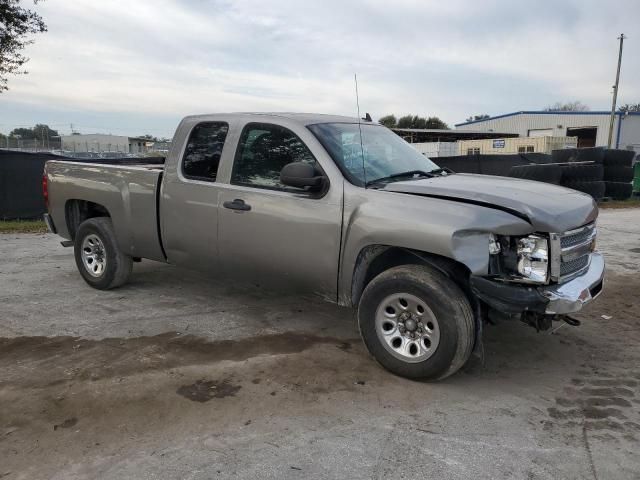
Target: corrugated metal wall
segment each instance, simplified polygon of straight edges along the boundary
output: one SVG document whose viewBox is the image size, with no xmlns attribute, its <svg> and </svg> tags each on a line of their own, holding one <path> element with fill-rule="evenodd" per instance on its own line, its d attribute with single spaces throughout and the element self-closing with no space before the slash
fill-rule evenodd
<svg viewBox="0 0 640 480">
<path fill-rule="evenodd" d="M 596 146 L 606 146 L 608 141 L 609 119 L 608 114 L 590 114 L 585 112 L 576 114 L 552 113 L 523 113 L 457 126 L 456 129 L 463 130 L 474 130 L 516 133 L 522 136 L 529 136 L 529 130 L 548 129 L 553 129 L 553 136 L 567 136 L 567 128 L 590 127 L 597 127 Z M 626 144 L 636 142 L 640 145 L 640 115 L 631 115 L 624 118 L 622 126 L 620 148 L 625 148 Z M 614 127 L 614 147 L 616 142 L 618 123 L 620 116 L 616 115 Z"/>
<path fill-rule="evenodd" d="M 640 154 L 640 115 L 636 115 L 632 116 L 622 116 L 622 121 L 620 127 L 620 133 L 618 138 L 617 130 L 614 131 L 614 145 L 618 139 L 618 148 L 625 149 L 631 147 L 638 154 Z"/>
</svg>

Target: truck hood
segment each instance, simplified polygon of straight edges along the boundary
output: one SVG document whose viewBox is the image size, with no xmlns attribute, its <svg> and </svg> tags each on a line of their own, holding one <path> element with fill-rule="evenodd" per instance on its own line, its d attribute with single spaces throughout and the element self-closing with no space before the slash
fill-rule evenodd
<svg viewBox="0 0 640 480">
<path fill-rule="evenodd" d="M 455 174 L 447 176 L 388 183 L 383 190 L 473 204 L 485 207 L 506 211 L 527 221 L 539 232 L 562 232 L 576 228 L 596 219 L 598 212 L 597 205 L 591 196 L 574 190 L 541 182 L 494 176 L 467 174 Z"/>
</svg>

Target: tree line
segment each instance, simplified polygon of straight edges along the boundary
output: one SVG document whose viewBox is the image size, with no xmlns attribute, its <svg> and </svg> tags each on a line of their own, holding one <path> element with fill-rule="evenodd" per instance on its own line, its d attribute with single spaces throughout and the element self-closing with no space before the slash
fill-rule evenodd
<svg viewBox="0 0 640 480">
<path fill-rule="evenodd" d="M 436 116 L 428 117 L 421 117 L 417 115 L 407 115 L 403 116 L 398 119 L 394 114 L 390 114 L 384 116 L 379 119 L 379 123 L 389 128 L 404 128 L 427 129 L 449 129 L 449 126 L 443 121 Z"/>
</svg>

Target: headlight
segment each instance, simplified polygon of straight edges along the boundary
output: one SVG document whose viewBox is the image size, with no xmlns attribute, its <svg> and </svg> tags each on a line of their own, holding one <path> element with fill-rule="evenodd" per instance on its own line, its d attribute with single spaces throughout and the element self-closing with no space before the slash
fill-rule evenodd
<svg viewBox="0 0 640 480">
<path fill-rule="evenodd" d="M 517 240 L 517 272 L 527 280 L 537 283 L 546 283 L 548 279 L 549 244 L 547 239 L 543 237 L 535 235 L 531 235 Z"/>
</svg>

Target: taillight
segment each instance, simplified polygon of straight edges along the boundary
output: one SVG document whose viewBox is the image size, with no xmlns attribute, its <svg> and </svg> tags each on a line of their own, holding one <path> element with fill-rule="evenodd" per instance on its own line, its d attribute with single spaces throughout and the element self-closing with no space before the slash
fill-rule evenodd
<svg viewBox="0 0 640 480">
<path fill-rule="evenodd" d="M 48 210 L 49 205 L 48 192 L 48 181 L 46 172 L 43 173 L 42 182 L 42 188 L 44 201 L 46 209 Z"/>
</svg>

